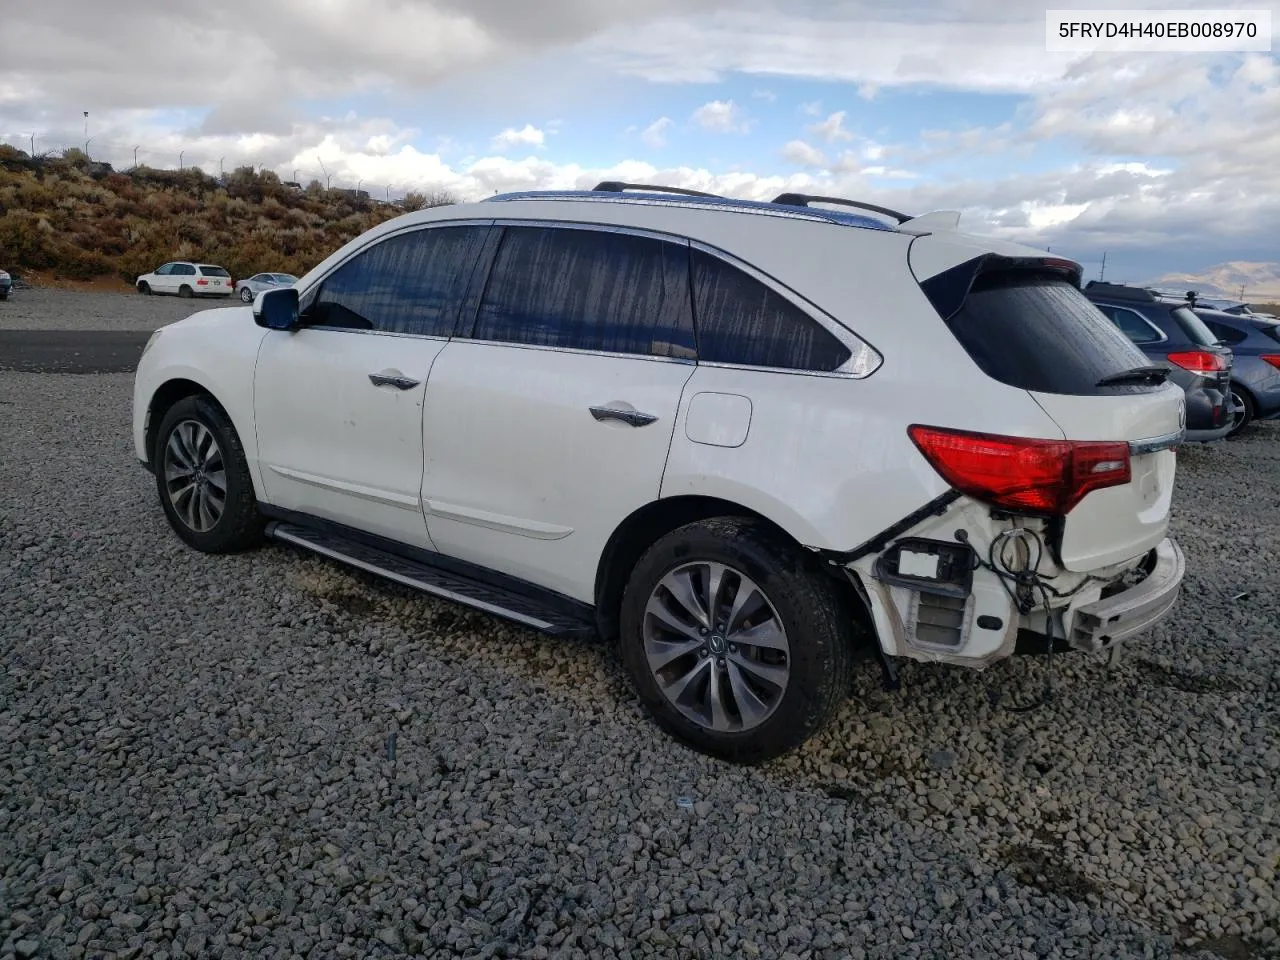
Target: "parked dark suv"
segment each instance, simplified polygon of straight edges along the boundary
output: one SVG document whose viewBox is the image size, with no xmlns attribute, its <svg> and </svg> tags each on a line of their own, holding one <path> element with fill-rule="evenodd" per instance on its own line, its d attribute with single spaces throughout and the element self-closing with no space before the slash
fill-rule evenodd
<svg viewBox="0 0 1280 960">
<path fill-rule="evenodd" d="M 1254 420 L 1280 419 L 1280 322 L 1248 314 L 1239 314 L 1196 308 L 1196 313 L 1219 341 L 1233 351 L 1231 397 L 1233 412 L 1231 435 L 1238 433 Z"/>
<path fill-rule="evenodd" d="M 1207 442 L 1227 437 L 1233 426 L 1230 388 L 1233 359 L 1231 348 L 1222 345 L 1186 302 L 1172 302 L 1145 288 L 1090 281 L 1083 290 L 1089 300 L 1141 349 L 1154 365 L 1169 370 L 1168 379 L 1182 387 L 1186 394 L 1187 441 Z"/>
</svg>

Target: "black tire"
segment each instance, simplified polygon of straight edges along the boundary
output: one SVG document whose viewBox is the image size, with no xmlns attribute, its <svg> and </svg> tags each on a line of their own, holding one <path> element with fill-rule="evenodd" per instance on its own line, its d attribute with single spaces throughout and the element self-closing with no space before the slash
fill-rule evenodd
<svg viewBox="0 0 1280 960">
<path fill-rule="evenodd" d="M 195 295 L 193 289 L 189 286 L 184 284 L 180 287 L 179 294 L 180 298 L 191 298 Z"/>
<path fill-rule="evenodd" d="M 222 409 L 208 395 L 195 395 L 184 398 L 173 405 L 161 420 L 152 457 L 158 494 L 167 519 L 180 538 L 190 546 L 202 552 L 216 554 L 239 552 L 261 543 L 264 521 L 258 511 L 250 473 L 240 438 Z M 221 512 L 214 523 L 204 529 L 199 529 L 182 516 L 171 493 L 166 451 L 176 431 L 181 427 L 185 432 L 195 429 L 191 424 L 200 425 L 211 435 L 219 450 L 225 490 Z M 208 465 L 213 475 L 216 463 Z M 177 497 L 184 504 L 189 501 Z"/>
<path fill-rule="evenodd" d="M 239 296 L 241 301 L 247 304 L 252 304 L 255 298 L 252 289 L 245 287 L 241 289 Z"/>
<path fill-rule="evenodd" d="M 823 729 L 850 693 L 854 652 L 854 623 L 833 582 L 798 549 L 761 523 L 748 518 L 721 517 L 686 525 L 661 538 L 643 555 L 632 572 L 622 600 L 618 643 L 623 661 L 641 701 L 660 727 L 676 738 L 702 752 L 736 763 L 759 763 L 791 751 Z M 724 564 L 754 581 L 786 633 L 789 675 L 773 709 L 760 724 L 745 730 L 716 730 L 687 716 L 668 699 L 649 665 L 645 647 L 646 606 L 666 574 L 698 561 Z M 706 658 L 706 646 L 673 669 L 683 673 L 695 657 Z"/>
<path fill-rule="evenodd" d="M 138 283 L 137 288 L 140 294 L 148 296 L 152 294 L 152 290 L 147 282 L 143 281 Z"/>
<path fill-rule="evenodd" d="M 1256 406 L 1251 396 L 1244 390 L 1233 384 L 1231 388 L 1231 398 L 1233 403 L 1238 401 L 1243 409 L 1236 420 L 1227 436 L 1232 437 L 1236 436 L 1249 426 L 1256 416 Z M 1238 416 L 1233 412 L 1233 417 Z"/>
</svg>

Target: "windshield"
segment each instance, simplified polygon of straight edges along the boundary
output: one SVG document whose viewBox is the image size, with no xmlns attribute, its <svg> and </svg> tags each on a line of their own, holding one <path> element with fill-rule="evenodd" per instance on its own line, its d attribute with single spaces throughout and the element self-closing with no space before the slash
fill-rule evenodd
<svg viewBox="0 0 1280 960">
<path fill-rule="evenodd" d="M 1218 339 L 1195 313 L 1189 307 L 1178 307 L 1170 311 L 1185 335 L 1194 343 L 1201 346 L 1213 346 L 1218 343 Z"/>
</svg>

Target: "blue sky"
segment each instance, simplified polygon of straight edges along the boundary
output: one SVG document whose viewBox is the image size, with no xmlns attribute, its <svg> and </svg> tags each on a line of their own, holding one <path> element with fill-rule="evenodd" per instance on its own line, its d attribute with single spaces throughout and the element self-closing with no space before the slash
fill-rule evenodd
<svg viewBox="0 0 1280 960">
<path fill-rule="evenodd" d="M 1107 250 L 1110 277 L 1139 280 L 1236 261 L 1271 265 L 1280 286 L 1274 226 L 1280 215 L 1280 66 L 1275 53 L 1059 53 L 1046 50 L 1044 7 L 975 0 L 900 0 L 892 5 L 845 0 L 549 0 L 535 5 L 507 0 L 234 0 L 201 31 L 131 29 L 130 23 L 164 24 L 161 0 L 118 0 L 110 12 L 94 0 L 64 0 L 63 5 L 22 5 L 8 15 L 0 70 L 0 138 L 25 149 L 33 132 L 42 151 L 83 143 L 82 110 L 90 110 L 91 154 L 127 166 L 138 143 L 140 161 L 159 166 L 196 163 L 209 171 L 248 163 L 395 196 L 411 189 L 447 189 L 463 200 L 506 189 L 588 186 L 601 179 L 642 179 L 762 199 L 792 189 L 851 196 L 906 210 L 961 209 L 962 227 L 1048 247 L 1095 265 Z M 238 26 L 251 19 L 262 28 L 250 36 Z"/>
</svg>

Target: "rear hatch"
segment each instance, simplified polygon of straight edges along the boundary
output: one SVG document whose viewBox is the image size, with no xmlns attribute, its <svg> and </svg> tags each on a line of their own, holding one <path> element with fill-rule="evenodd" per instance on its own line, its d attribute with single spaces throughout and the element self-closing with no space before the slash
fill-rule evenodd
<svg viewBox="0 0 1280 960">
<path fill-rule="evenodd" d="M 949 238 L 922 237 L 912 245 L 912 265 L 921 286 L 950 330 L 979 368 L 995 380 L 1027 391 L 1061 429 L 1066 445 L 1064 475 L 1084 496 L 1068 498 L 1053 525 L 1056 550 L 1065 569 L 1082 573 L 1141 556 L 1166 537 L 1175 471 L 1174 448 L 1185 426 L 1185 395 L 1085 297 L 1079 288 L 1079 266 L 1073 262 L 1045 256 L 1000 256 L 985 253 L 938 271 L 939 251 L 916 250 L 931 241 L 951 245 Z M 934 274 L 922 277 L 926 263 L 936 266 Z M 1011 460 L 1009 471 L 1022 468 Z"/>
<path fill-rule="evenodd" d="M 1230 347 L 1224 345 L 1197 314 L 1188 306 L 1180 305 L 1171 309 L 1171 316 L 1191 345 L 1190 349 L 1172 349 L 1167 356 L 1168 361 L 1202 377 L 1203 386 L 1219 390 L 1225 395 L 1229 392 L 1230 381 L 1234 357 Z"/>
<path fill-rule="evenodd" d="M 202 276 L 197 281 L 197 285 L 211 292 L 227 291 L 233 287 L 229 272 L 224 268 L 212 265 L 202 265 L 198 268 Z"/>
</svg>

